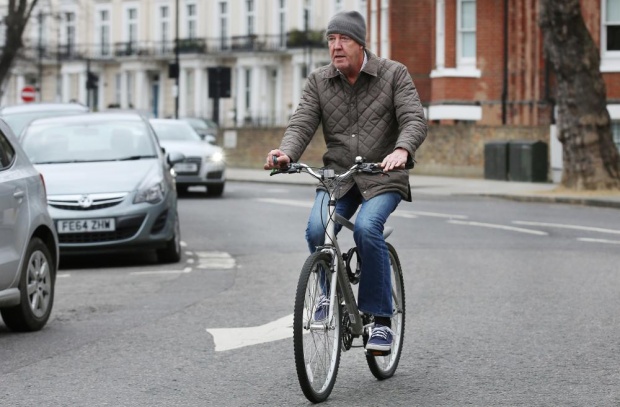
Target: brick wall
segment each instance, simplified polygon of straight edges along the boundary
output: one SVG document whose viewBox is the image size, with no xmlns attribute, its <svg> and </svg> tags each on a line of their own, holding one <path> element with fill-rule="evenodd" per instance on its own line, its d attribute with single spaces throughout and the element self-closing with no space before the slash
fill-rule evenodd
<svg viewBox="0 0 620 407">
<path fill-rule="evenodd" d="M 416 155 L 417 162 L 415 173 L 430 175 L 462 176 L 482 178 L 484 173 L 484 146 L 487 141 L 500 140 L 514 140 L 549 141 L 549 126 L 527 127 L 502 127 L 459 124 L 454 126 L 430 126 L 427 138 Z M 277 148 L 284 132 L 284 128 L 264 128 L 260 129 L 229 129 L 221 131 L 218 137 L 218 145 L 225 146 L 227 166 L 239 168 L 262 168 L 268 152 L 273 148 Z M 310 165 L 321 166 L 325 145 L 320 128 L 300 160 Z M 236 147 L 226 147 L 224 137 L 224 132 L 236 132 Z"/>
</svg>

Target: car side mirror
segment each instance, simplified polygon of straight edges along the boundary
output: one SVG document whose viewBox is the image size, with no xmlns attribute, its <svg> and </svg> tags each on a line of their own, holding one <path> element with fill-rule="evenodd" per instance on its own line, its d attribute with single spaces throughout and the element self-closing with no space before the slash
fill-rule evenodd
<svg viewBox="0 0 620 407">
<path fill-rule="evenodd" d="M 181 162 L 185 159 L 185 155 L 179 152 L 171 152 L 166 154 L 166 159 L 170 166 L 174 166 L 174 164 Z"/>
<path fill-rule="evenodd" d="M 212 135 L 208 134 L 204 136 L 203 139 L 204 140 L 210 144 L 216 145 L 216 137 Z"/>
</svg>

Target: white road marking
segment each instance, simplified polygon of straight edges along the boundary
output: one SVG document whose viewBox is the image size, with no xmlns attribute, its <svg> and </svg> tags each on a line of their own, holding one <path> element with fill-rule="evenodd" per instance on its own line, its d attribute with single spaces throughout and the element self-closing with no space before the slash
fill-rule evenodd
<svg viewBox="0 0 620 407">
<path fill-rule="evenodd" d="M 468 217 L 464 215 L 460 215 L 439 213 L 418 211 L 408 211 L 398 210 L 393 213 L 393 215 L 406 218 L 416 218 L 419 216 L 423 216 L 444 218 L 455 219 L 467 219 Z M 261 202 L 269 203 L 273 203 L 292 206 L 311 208 L 313 206 L 313 202 L 302 201 L 271 198 L 258 198 L 257 200 Z"/>
<path fill-rule="evenodd" d="M 206 329 L 207 332 L 212 335 L 215 345 L 215 351 L 225 351 L 289 338 L 293 336 L 293 331 L 292 327 L 293 321 L 293 313 L 275 321 L 260 326 L 239 328 L 220 328 Z"/>
<path fill-rule="evenodd" d="M 396 210 L 392 215 L 410 218 L 415 218 L 419 216 L 436 217 L 440 218 L 459 219 L 466 219 L 469 217 L 465 215 L 446 214 L 442 213 L 427 212 L 421 211 L 408 211 Z"/>
<path fill-rule="evenodd" d="M 534 230 L 514 227 L 503 225 L 484 223 L 471 221 L 450 220 L 446 221 L 449 223 L 461 225 L 473 226 L 491 228 L 517 232 L 530 234 L 537 235 L 548 235 L 548 233 L 543 231 Z"/>
<path fill-rule="evenodd" d="M 68 273 L 61 273 L 56 275 L 57 278 L 66 278 L 72 276 Z"/>
<path fill-rule="evenodd" d="M 619 244 L 620 246 L 620 241 L 616 240 L 601 239 L 587 238 L 577 238 L 578 241 L 589 242 L 597 243 L 614 244 Z"/>
<path fill-rule="evenodd" d="M 198 263 L 195 267 L 199 269 L 231 269 L 236 266 L 236 262 L 234 258 L 228 253 L 224 252 L 194 252 L 198 257 Z"/>
<path fill-rule="evenodd" d="M 141 271 L 131 272 L 128 274 L 133 275 L 157 275 L 176 274 L 189 273 L 193 270 L 192 269 L 191 267 L 187 267 L 183 269 L 171 270 L 161 270 Z"/>
<path fill-rule="evenodd" d="M 309 208 L 312 208 L 313 204 L 313 202 L 293 200 L 282 199 L 268 198 L 258 198 L 257 200 L 261 202 L 279 204 L 293 206 Z"/>
<path fill-rule="evenodd" d="M 608 229 L 603 228 L 582 226 L 574 225 L 563 224 L 549 223 L 538 222 L 522 221 L 513 221 L 512 223 L 516 224 L 534 226 L 553 227 L 558 228 L 571 229 L 585 231 L 614 234 L 620 234 L 620 230 Z"/>
</svg>

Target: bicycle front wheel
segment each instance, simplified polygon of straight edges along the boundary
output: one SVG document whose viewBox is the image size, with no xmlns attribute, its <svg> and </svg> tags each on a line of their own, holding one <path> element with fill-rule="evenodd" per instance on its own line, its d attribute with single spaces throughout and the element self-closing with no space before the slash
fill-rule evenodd
<svg viewBox="0 0 620 407">
<path fill-rule="evenodd" d="M 385 356 L 374 356 L 367 353 L 367 363 L 372 373 L 377 379 L 382 380 L 392 377 L 397 368 L 401 355 L 405 329 L 405 292 L 402 271 L 398 256 L 393 246 L 387 243 L 390 258 L 393 313 L 391 319 L 391 328 L 394 333 L 391 353 Z"/>
<path fill-rule="evenodd" d="M 302 390 L 307 399 L 315 403 L 324 401 L 330 395 L 336 380 L 341 354 L 341 313 L 340 300 L 337 294 L 331 318 L 317 319 L 320 297 L 325 296 L 330 299 L 330 289 L 337 289 L 329 285 L 331 257 L 328 253 L 315 252 L 306 261 L 302 269 L 297 288 L 294 311 L 294 351 L 297 375 Z"/>
</svg>

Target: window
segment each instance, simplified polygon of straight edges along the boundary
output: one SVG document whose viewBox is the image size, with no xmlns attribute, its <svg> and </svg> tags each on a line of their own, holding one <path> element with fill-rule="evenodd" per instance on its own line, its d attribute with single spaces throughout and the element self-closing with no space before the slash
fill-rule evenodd
<svg viewBox="0 0 620 407">
<path fill-rule="evenodd" d="M 4 169 L 10 166 L 13 161 L 14 155 L 15 157 L 15 152 L 13 148 L 7 139 L 4 134 L 0 133 L 0 170 Z"/>
<path fill-rule="evenodd" d="M 246 0 L 247 25 L 247 35 L 252 35 L 255 33 L 255 29 L 254 25 L 255 21 L 255 16 L 254 1 L 252 0 Z"/>
<path fill-rule="evenodd" d="M 160 6 L 159 10 L 160 32 L 161 48 L 164 53 L 169 49 L 170 33 L 170 10 L 168 6 Z"/>
<path fill-rule="evenodd" d="M 99 52 L 101 56 L 110 56 L 110 14 L 109 10 L 99 10 L 97 14 L 97 20 L 96 25 L 98 28 L 97 33 Z"/>
<path fill-rule="evenodd" d="M 76 16 L 74 12 L 65 12 L 65 28 L 66 48 L 67 54 L 70 55 L 75 51 L 76 23 Z"/>
<path fill-rule="evenodd" d="M 475 65 L 476 53 L 476 0 L 458 0 L 457 19 L 457 65 Z"/>
<path fill-rule="evenodd" d="M 283 48 L 286 47 L 286 37 L 287 33 L 286 20 L 286 0 L 278 0 L 279 4 L 278 16 L 279 32 L 279 46 Z"/>
<path fill-rule="evenodd" d="M 341 0 L 335 0 L 334 3 L 334 12 L 337 13 L 343 10 L 343 1 Z"/>
<path fill-rule="evenodd" d="M 604 14 L 603 19 L 603 42 L 602 47 L 604 51 L 611 52 L 616 52 L 620 51 L 620 1 L 616 0 L 605 0 Z"/>
<path fill-rule="evenodd" d="M 389 38 L 389 7 L 388 0 L 381 0 L 381 23 L 380 28 L 381 32 L 380 37 L 381 37 L 380 41 L 381 43 L 380 47 L 381 57 L 388 58 L 390 57 L 389 48 L 390 43 Z"/>
<path fill-rule="evenodd" d="M 132 108 L 134 107 L 133 103 L 134 97 L 133 98 L 134 90 L 134 80 L 133 73 L 131 72 L 127 72 L 126 75 L 126 87 L 127 85 L 126 92 L 127 98 L 128 108 Z"/>
<path fill-rule="evenodd" d="M 601 72 L 620 72 L 620 1 L 616 0 L 601 0 L 601 42 L 600 49 L 601 55 L 601 63 L 600 68 Z"/>
<path fill-rule="evenodd" d="M 358 0 L 358 4 L 357 9 L 364 18 L 365 21 L 367 21 L 367 0 Z"/>
<path fill-rule="evenodd" d="M 377 50 L 379 45 L 379 39 L 378 20 L 378 9 L 376 1 L 372 1 L 371 4 L 370 17 L 370 21 L 369 23 L 371 28 L 370 33 L 370 49 Z"/>
<path fill-rule="evenodd" d="M 187 38 L 191 39 L 195 39 L 197 36 L 197 25 L 196 4 L 187 4 L 187 27 L 188 31 L 187 34 Z"/>
<path fill-rule="evenodd" d="M 220 45 L 222 50 L 228 49 L 228 6 L 227 2 L 223 1 L 219 3 L 220 38 Z"/>
<path fill-rule="evenodd" d="M 122 76 L 119 72 L 115 77 L 115 103 L 119 108 L 121 105 L 122 83 Z"/>
<path fill-rule="evenodd" d="M 611 127 L 613 140 L 616 145 L 617 148 L 620 152 L 620 121 L 612 121 L 611 123 Z"/>
<path fill-rule="evenodd" d="M 136 43 L 138 38 L 138 22 L 137 18 L 138 12 L 136 8 L 127 8 L 127 41 L 132 49 L 136 47 Z"/>
<path fill-rule="evenodd" d="M 249 111 L 251 106 L 251 78 L 252 70 L 250 69 L 245 69 L 245 105 L 246 111 Z"/>
</svg>

